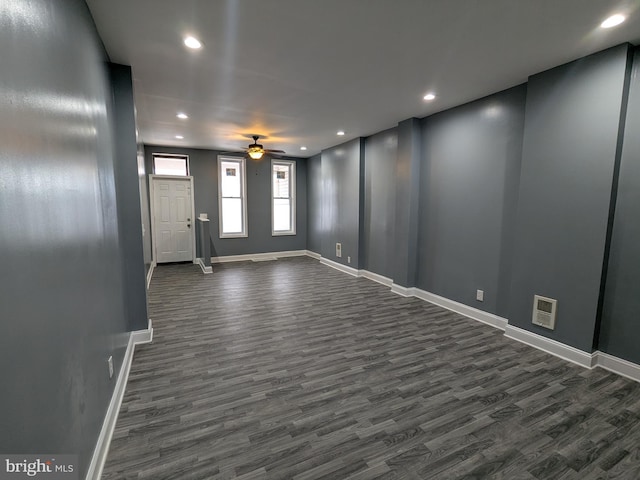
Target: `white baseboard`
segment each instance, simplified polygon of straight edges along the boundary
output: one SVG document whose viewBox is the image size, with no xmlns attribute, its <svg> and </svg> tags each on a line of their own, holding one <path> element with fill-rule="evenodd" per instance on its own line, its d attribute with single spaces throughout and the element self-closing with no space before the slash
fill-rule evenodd
<svg viewBox="0 0 640 480">
<path fill-rule="evenodd" d="M 128 343 L 114 389 L 102 426 L 92 458 L 86 475 L 85 480 L 100 480 L 107 457 L 110 444 L 117 421 L 119 411 L 122 403 L 136 345 L 151 342 L 153 338 L 153 331 L 151 319 L 149 323 L 148 329 L 131 332 Z"/>
<path fill-rule="evenodd" d="M 271 260 L 281 258 L 304 256 L 308 255 L 306 250 L 296 250 L 292 251 L 270 252 L 249 254 L 237 255 L 232 255 L 216 257 L 211 258 L 212 263 L 222 263 L 244 261 L 260 261 Z"/>
<path fill-rule="evenodd" d="M 507 319 L 461 303 L 414 287 L 414 296 L 421 299 L 476 320 L 504 331 L 508 323 Z"/>
<path fill-rule="evenodd" d="M 394 281 L 390 278 L 365 270 L 359 270 L 349 266 L 345 265 L 339 263 L 321 256 L 320 254 L 307 250 L 305 255 L 318 260 L 323 264 L 336 269 L 353 276 L 366 278 L 385 286 L 390 287 Z"/>
<path fill-rule="evenodd" d="M 148 291 L 150 284 L 156 263 L 155 261 L 152 261 L 148 273 L 147 271 L 146 285 Z"/>
<path fill-rule="evenodd" d="M 154 330 L 152 324 L 152 319 L 148 319 L 148 328 L 143 330 L 139 330 L 131 332 L 131 336 L 133 339 L 134 345 L 139 345 L 143 344 L 152 343 Z"/>
<path fill-rule="evenodd" d="M 360 276 L 359 270 L 322 257 L 320 260 L 320 263 L 331 267 L 353 276 L 358 277 Z"/>
<path fill-rule="evenodd" d="M 363 277 L 383 285 L 389 287 L 391 287 L 393 283 L 393 279 L 365 270 L 359 270 L 359 276 Z"/>
<path fill-rule="evenodd" d="M 640 383 L 640 365 L 628 361 L 599 351 L 595 352 L 595 361 L 597 366 Z"/>
<path fill-rule="evenodd" d="M 201 258 L 197 258 L 196 260 L 198 265 L 199 265 L 204 274 L 209 274 L 213 273 L 212 267 L 211 266 L 207 266 L 204 264 L 204 260 Z"/>
<path fill-rule="evenodd" d="M 589 353 L 576 348 L 548 338 L 511 325 L 507 325 L 505 331 L 505 336 L 541 350 L 565 360 L 590 369 L 595 365 L 595 353 Z"/>
<path fill-rule="evenodd" d="M 393 293 L 400 295 L 404 297 L 411 297 L 415 295 L 415 287 L 405 287 L 398 284 L 393 283 L 393 280 L 390 288 Z"/>
<path fill-rule="evenodd" d="M 211 260 L 220 262 L 253 260 L 256 256 L 268 257 L 273 256 L 280 257 L 305 255 L 318 260 L 324 264 L 355 277 L 363 277 L 389 287 L 393 293 L 406 297 L 416 297 L 496 328 L 505 331 L 505 336 L 586 368 L 600 367 L 627 378 L 640 382 L 640 365 L 619 358 L 599 351 L 593 353 L 589 353 L 548 338 L 508 324 L 508 319 L 475 308 L 414 287 L 406 287 L 393 283 L 392 279 L 383 276 L 366 270 L 359 270 L 336 262 L 323 257 L 318 253 L 308 250 L 300 251 L 266 253 L 262 254 L 215 257 Z"/>
<path fill-rule="evenodd" d="M 286 258 L 293 257 L 306 256 L 306 250 L 296 250 L 292 251 L 273 252 L 267 255 L 272 255 L 276 257 L 277 258 Z"/>
</svg>

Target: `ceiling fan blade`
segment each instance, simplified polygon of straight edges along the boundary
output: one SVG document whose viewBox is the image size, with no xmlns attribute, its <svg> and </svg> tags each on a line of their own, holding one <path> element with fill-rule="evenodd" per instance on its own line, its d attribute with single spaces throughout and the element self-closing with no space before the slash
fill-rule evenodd
<svg viewBox="0 0 640 480">
<path fill-rule="evenodd" d="M 268 149 L 264 149 L 265 153 L 279 153 L 283 154 L 286 153 L 285 151 L 281 150 Z"/>
</svg>

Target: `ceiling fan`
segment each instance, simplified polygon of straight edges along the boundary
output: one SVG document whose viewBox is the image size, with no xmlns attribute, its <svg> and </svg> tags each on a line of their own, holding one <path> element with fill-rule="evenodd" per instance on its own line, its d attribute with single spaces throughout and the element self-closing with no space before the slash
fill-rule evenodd
<svg viewBox="0 0 640 480">
<path fill-rule="evenodd" d="M 270 154 L 283 154 L 286 152 L 282 150 L 264 149 L 262 145 L 257 143 L 259 138 L 258 134 L 252 136 L 254 142 L 244 149 L 252 159 L 257 160 L 261 159 L 265 153 Z"/>
</svg>

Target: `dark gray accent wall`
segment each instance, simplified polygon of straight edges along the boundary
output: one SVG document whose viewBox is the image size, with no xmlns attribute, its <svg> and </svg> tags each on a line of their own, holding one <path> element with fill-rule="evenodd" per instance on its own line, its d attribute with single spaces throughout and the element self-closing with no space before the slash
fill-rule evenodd
<svg viewBox="0 0 640 480">
<path fill-rule="evenodd" d="M 143 250 L 145 267 L 145 275 L 149 272 L 152 262 L 151 227 L 150 220 L 150 212 L 149 195 L 147 175 L 147 168 L 145 158 L 145 153 L 144 146 L 138 136 L 137 143 L 137 155 L 138 175 L 142 221 Z"/>
<path fill-rule="evenodd" d="M 418 245 L 421 155 L 422 148 L 421 127 L 420 120 L 416 118 L 411 118 L 399 123 L 397 128 L 398 136 L 398 143 L 395 173 L 396 191 L 395 222 L 393 276 L 394 283 L 404 287 L 416 287 L 418 272 Z"/>
<path fill-rule="evenodd" d="M 361 247 L 364 258 L 361 268 L 392 279 L 395 259 L 393 254 L 395 221 L 396 195 L 395 175 L 398 140 L 397 127 L 376 134 L 365 139 L 364 156 L 364 229 Z"/>
<path fill-rule="evenodd" d="M 640 350 L 638 342 L 640 338 L 640 147 L 640 50 L 636 49 L 633 60 L 633 67 L 629 96 L 615 213 L 611 242 L 599 344 L 599 349 L 609 354 L 640 364 Z"/>
<path fill-rule="evenodd" d="M 522 85 L 429 117 L 423 120 L 423 149 L 420 186 L 419 257 L 418 288 L 491 313 L 506 316 L 513 239 L 522 147 L 526 86 Z M 478 288 L 484 292 L 484 302 L 475 300 Z"/>
<path fill-rule="evenodd" d="M 322 218 L 321 255 L 326 258 L 354 268 L 359 268 L 359 234 L 361 225 L 360 218 L 361 209 L 360 205 L 361 155 L 361 140 L 358 138 L 321 152 L 321 180 L 322 184 L 321 203 Z M 336 243 L 342 243 L 342 258 L 336 257 Z M 347 261 L 350 256 L 351 262 Z"/>
<path fill-rule="evenodd" d="M 528 83 L 522 165 L 517 215 L 516 238 L 508 319 L 511 324 L 589 352 L 593 346 L 603 263 L 605 256 L 610 204 L 627 67 L 628 45 L 621 45 L 531 77 Z M 532 325 L 531 319 L 534 293 L 558 299 L 557 328 L 553 331 Z"/>
<path fill-rule="evenodd" d="M 323 223 L 322 200 L 322 183 L 323 185 L 321 166 L 321 153 L 308 159 L 307 164 L 307 224 L 308 228 L 307 241 L 307 249 L 320 255 L 322 249 Z"/>
<path fill-rule="evenodd" d="M 0 19 L 0 192 L 0 319 L 0 383 L 3 389 L 0 398 L 0 453 L 63 453 L 80 455 L 79 477 L 83 479 L 103 422 L 116 379 L 108 377 L 107 358 L 112 354 L 118 372 L 129 336 L 127 306 L 123 293 L 128 276 L 124 275 L 122 242 L 132 240 L 120 236 L 115 168 L 119 158 L 114 145 L 133 141 L 132 156 L 135 183 L 135 138 L 118 138 L 113 126 L 116 118 L 106 56 L 86 4 L 80 0 L 22 0 L 3 3 Z M 130 208 L 140 211 L 140 204 L 133 191 L 122 191 L 120 198 L 131 198 Z M 142 264 L 144 259 L 129 258 Z"/>
<path fill-rule="evenodd" d="M 196 227 L 196 257 L 203 260 L 202 261 L 205 266 L 211 266 L 211 245 L 210 224 L 210 220 L 198 218 L 194 223 Z"/>
<path fill-rule="evenodd" d="M 636 50 L 633 74 L 629 45 L 621 45 L 531 77 L 528 83 L 420 120 L 410 119 L 365 140 L 359 211 L 363 218 L 356 218 L 356 198 L 344 194 L 356 192 L 357 143 L 334 147 L 309 160 L 309 249 L 335 261 L 335 238 L 359 234 L 361 268 L 392 278 L 397 285 L 411 286 L 414 274 L 419 288 L 508 319 L 511 324 L 589 352 L 595 346 L 608 353 L 640 363 L 640 354 L 634 341 L 640 333 L 640 297 L 635 288 L 640 282 L 640 196 L 640 101 L 639 58 Z M 553 332 L 531 325 L 533 297 L 535 293 L 559 299 L 557 329 Z M 413 227 L 418 228 L 416 253 L 412 257 Z M 484 290 L 484 302 L 475 299 L 477 289 Z M 412 206 L 417 198 L 419 207 L 412 222 Z M 395 148 L 396 162 L 388 162 Z"/>
<path fill-rule="evenodd" d="M 271 158 L 267 156 L 258 161 L 246 159 L 247 193 L 248 238 L 219 238 L 218 195 L 217 158 L 220 152 L 211 150 L 145 145 L 146 164 L 152 174 L 152 157 L 154 153 L 182 154 L 189 156 L 190 173 L 194 178 L 194 199 L 196 217 L 203 213 L 207 213 L 210 219 L 211 245 L 211 253 L 213 257 L 232 255 L 297 250 L 305 250 L 307 242 L 307 159 L 287 158 L 296 162 L 296 235 L 286 236 L 272 236 L 271 223 Z"/>
<path fill-rule="evenodd" d="M 142 225 L 142 209 L 147 208 L 141 204 L 140 179 L 133 85 L 131 67 L 117 64 L 110 64 L 110 75 L 113 92 L 114 113 L 113 117 L 115 140 L 114 145 L 115 163 L 115 182 L 117 195 L 119 239 L 124 279 L 121 286 L 125 303 L 125 310 L 127 318 L 127 330 L 132 331 L 146 329 L 148 325 L 146 294 L 146 274 L 144 258 Z"/>
</svg>

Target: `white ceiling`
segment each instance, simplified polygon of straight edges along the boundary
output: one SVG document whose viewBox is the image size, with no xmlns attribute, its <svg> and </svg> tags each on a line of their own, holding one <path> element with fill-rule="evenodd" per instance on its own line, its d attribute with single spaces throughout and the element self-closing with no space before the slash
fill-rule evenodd
<svg viewBox="0 0 640 480">
<path fill-rule="evenodd" d="M 238 149 L 250 143 L 247 136 L 254 133 L 269 137 L 260 142 L 267 148 L 286 150 L 289 155 L 306 157 L 351 138 L 370 135 L 411 117 L 422 117 L 525 82 L 529 75 L 623 42 L 640 43 L 640 5 L 638 0 L 605 1 L 601 0 L 86 0 L 112 62 L 132 65 L 140 132 L 144 143 L 230 150 Z M 598 27 L 604 18 L 620 11 L 628 15 L 626 23 L 607 31 Z M 205 44 L 199 52 L 186 49 L 181 40 L 190 33 Z M 438 97 L 428 104 L 421 97 L 433 90 Z M 188 121 L 175 118 L 179 110 L 189 114 Z M 335 136 L 339 128 L 347 131 L 344 137 Z"/>
</svg>

